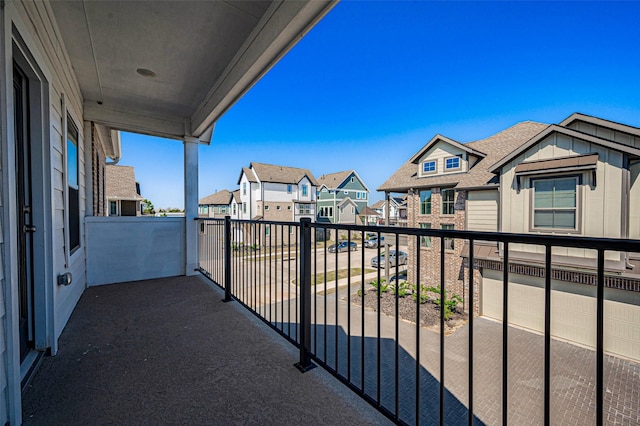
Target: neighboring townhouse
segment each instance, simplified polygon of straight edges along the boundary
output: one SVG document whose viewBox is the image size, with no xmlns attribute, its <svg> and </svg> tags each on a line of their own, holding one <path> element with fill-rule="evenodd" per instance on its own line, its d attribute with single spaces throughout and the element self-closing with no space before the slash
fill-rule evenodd
<svg viewBox="0 0 640 426">
<path fill-rule="evenodd" d="M 199 217 L 208 218 L 223 218 L 231 213 L 232 206 L 231 202 L 232 198 L 232 193 L 227 190 L 222 190 L 199 200 Z"/>
<path fill-rule="evenodd" d="M 405 227 L 407 226 L 407 196 L 403 195 L 402 197 L 388 197 L 390 201 L 389 204 L 389 225 Z M 386 222 L 387 208 L 386 210 L 387 200 L 385 199 L 375 203 L 370 207 L 378 213 L 380 217 L 378 223 L 385 226 Z"/>
<path fill-rule="evenodd" d="M 498 230 L 506 232 L 562 235 L 572 237 L 640 238 L 640 128 L 630 126 L 576 113 L 556 125 L 549 126 L 490 167 L 490 171 L 498 176 L 501 187 L 498 214 L 499 220 L 468 210 L 469 220 L 473 215 L 474 223 L 500 224 Z M 551 328 L 553 336 L 593 347 L 596 335 L 595 282 L 596 252 L 591 250 L 555 247 L 552 253 L 552 277 Z M 605 252 L 605 351 L 640 361 L 640 253 Z M 544 247 L 511 243 L 509 247 L 510 272 L 509 279 L 509 321 L 515 325 L 542 332 L 544 328 Z M 502 320 L 502 247 L 495 246 L 490 249 L 479 247 L 474 250 L 476 272 L 481 286 L 480 312 L 486 316 Z"/>
<path fill-rule="evenodd" d="M 240 201 L 238 205 L 238 215 L 240 219 L 274 221 L 297 222 L 306 217 L 315 222 L 317 182 L 312 173 L 307 169 L 251 162 L 249 167 L 244 167 L 238 180 Z M 265 225 L 264 230 L 260 231 L 259 243 L 270 234 L 270 225 Z M 291 227 L 290 232 L 294 232 L 295 228 Z"/>
<path fill-rule="evenodd" d="M 140 189 L 139 184 L 135 179 L 134 167 L 130 166 L 106 165 L 106 180 L 105 184 L 108 207 L 107 216 L 141 216 L 141 203 L 144 199 L 140 194 Z"/>
<path fill-rule="evenodd" d="M 241 213 L 242 203 L 240 195 L 240 190 L 236 190 L 231 193 L 232 195 L 230 206 L 231 207 L 230 212 L 231 219 L 241 219 Z"/>
<path fill-rule="evenodd" d="M 359 215 L 367 206 L 370 192 L 368 188 L 355 170 L 349 170 L 340 172 L 322 175 L 318 180 L 317 207 L 317 218 L 318 222 L 325 222 L 337 224 L 362 224 Z"/>
<path fill-rule="evenodd" d="M 499 182 L 490 169 L 498 160 L 522 145 L 534 136 L 545 129 L 547 125 L 534 122 L 522 122 L 485 139 L 464 144 L 440 135 L 435 136 L 391 176 L 378 190 L 385 192 L 388 198 L 392 192 L 406 194 L 408 226 L 429 229 L 443 229 L 497 231 L 497 210 Z M 409 238 L 407 248 L 410 259 L 416 259 L 418 250 L 420 254 L 420 270 L 421 284 L 436 285 L 440 280 L 439 268 L 432 266 L 440 264 L 440 244 L 432 244 L 430 237 L 421 238 L 418 248 L 415 239 Z M 463 259 L 461 255 L 464 245 L 457 241 L 449 240 L 445 242 L 445 276 L 447 289 L 465 298 Z M 416 282 L 417 272 L 413 266 L 414 262 L 409 262 L 408 277 L 409 282 Z M 391 197 L 397 203 L 397 198 Z M 476 290 L 474 297 L 478 297 Z"/>
</svg>

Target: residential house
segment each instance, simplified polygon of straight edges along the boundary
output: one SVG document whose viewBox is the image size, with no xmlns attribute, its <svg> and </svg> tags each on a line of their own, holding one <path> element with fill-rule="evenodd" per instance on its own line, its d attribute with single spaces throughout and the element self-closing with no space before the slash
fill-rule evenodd
<svg viewBox="0 0 640 426">
<path fill-rule="evenodd" d="M 243 168 L 238 180 L 240 201 L 238 205 L 239 219 L 274 221 L 297 222 L 302 218 L 309 218 L 314 222 L 316 213 L 316 191 L 318 184 L 312 173 L 307 169 L 251 162 L 249 166 Z M 260 241 L 270 233 L 270 225 L 266 225 L 260 232 L 261 236 Z M 294 233 L 294 228 L 290 227 L 290 232 Z"/>
<path fill-rule="evenodd" d="M 107 216 L 140 216 L 142 211 L 141 208 L 141 203 L 144 199 L 140 194 L 140 188 L 139 184 L 135 179 L 135 172 L 133 166 L 106 165 L 106 198 L 108 205 Z"/>
<path fill-rule="evenodd" d="M 223 218 L 227 215 L 230 215 L 232 207 L 231 200 L 232 202 L 232 193 L 227 190 L 222 190 L 205 197 L 199 200 L 199 217 L 214 218 Z"/>
<path fill-rule="evenodd" d="M 407 196 L 405 195 L 399 197 L 389 196 L 389 226 L 398 226 L 407 227 Z M 387 224 L 386 218 L 387 216 L 387 199 L 376 202 L 370 207 L 375 210 L 380 216 L 378 224 L 383 225 Z"/>
<path fill-rule="evenodd" d="M 390 193 L 406 193 L 408 226 L 429 229 L 443 229 L 497 231 L 499 181 L 489 168 L 498 160 L 519 147 L 548 126 L 534 122 L 522 122 L 485 139 L 464 144 L 441 135 L 436 135 L 414 155 L 401 166 L 378 190 L 383 191 L 390 197 Z M 409 238 L 407 248 L 410 259 L 415 259 L 420 253 L 420 272 L 421 282 L 426 285 L 435 285 L 440 282 L 440 270 L 432 265 L 440 265 L 440 244 L 434 244 L 429 237 L 423 237 L 418 246 L 413 238 Z M 445 271 L 446 289 L 466 298 L 462 252 L 464 244 L 448 239 L 445 243 Z M 416 282 L 417 272 L 413 266 L 413 262 L 409 262 L 408 281 Z M 479 296 L 475 290 L 474 299 Z"/>
<path fill-rule="evenodd" d="M 363 224 L 359 218 L 360 213 L 367 207 L 369 196 L 369 190 L 363 181 L 355 170 L 349 170 L 340 172 L 322 175 L 318 180 L 317 207 L 317 221 L 322 222 L 336 223 L 343 224 Z"/>
<path fill-rule="evenodd" d="M 26 386 L 44 354 L 57 355 L 60 336 L 86 286 L 196 273 L 198 262 L 198 236 L 195 218 L 198 214 L 198 144 L 210 144 L 215 122 L 327 13 L 336 3 L 325 1 L 229 3 L 223 2 L 191 2 L 187 8 L 183 2 L 75 2 L 71 1 L 5 1 L 0 8 L 1 77 L 0 102 L 0 243 L 1 247 L 0 312 L 0 424 L 22 424 L 22 386 Z M 186 218 L 107 218 L 106 164 L 122 157 L 119 130 L 173 139 L 184 145 L 184 179 Z"/>
<path fill-rule="evenodd" d="M 366 207 L 359 213 L 359 222 L 365 225 L 370 226 L 376 226 L 378 223 L 380 218 L 380 214 L 375 210 L 368 206 L 364 206 Z"/>
<path fill-rule="evenodd" d="M 491 166 L 490 171 L 496 174 L 500 181 L 499 206 L 490 219 L 474 211 L 475 221 L 482 220 L 503 232 L 561 235 L 575 237 L 596 237 L 640 239 L 640 128 L 576 113 L 556 125 L 549 126 Z M 594 347 L 596 332 L 595 285 L 596 251 L 555 247 L 552 253 L 552 273 L 551 326 L 552 336 Z M 640 253 L 605 252 L 605 350 L 610 353 L 640 361 Z M 509 321 L 515 325 L 538 331 L 544 331 L 544 247 L 511 243 L 509 247 L 510 272 L 509 279 Z M 484 316 L 502 319 L 502 247 L 481 248 L 474 250 L 481 291 L 480 309 Z"/>
</svg>

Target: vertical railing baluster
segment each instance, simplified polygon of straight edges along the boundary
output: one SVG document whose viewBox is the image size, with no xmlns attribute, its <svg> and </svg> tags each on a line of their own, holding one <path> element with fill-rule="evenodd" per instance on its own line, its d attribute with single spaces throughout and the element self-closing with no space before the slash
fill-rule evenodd
<svg viewBox="0 0 640 426">
<path fill-rule="evenodd" d="M 421 367 L 420 360 L 420 329 L 421 325 L 420 318 L 420 306 L 421 302 L 420 297 L 421 297 L 420 288 L 421 284 L 420 275 L 420 259 L 421 255 L 420 248 L 420 234 L 416 238 L 416 265 L 415 269 L 416 295 L 416 349 L 415 384 L 416 382 L 415 396 L 416 402 L 415 407 L 416 425 L 420 425 L 420 371 Z"/>
<path fill-rule="evenodd" d="M 468 354 L 468 386 L 469 390 L 468 409 L 468 422 L 469 426 L 473 426 L 473 359 L 474 355 L 473 346 L 473 329 L 474 307 L 474 297 L 475 293 L 474 288 L 474 240 L 470 238 L 469 243 L 469 288 L 469 321 L 468 326 L 469 330 L 468 339 L 468 347 L 469 345 Z"/>
<path fill-rule="evenodd" d="M 550 400 L 551 374 L 550 372 L 551 368 L 550 364 L 551 360 L 551 300 L 552 248 L 550 245 L 545 245 L 545 318 L 544 345 L 544 423 L 546 426 L 550 425 Z"/>
<path fill-rule="evenodd" d="M 380 239 L 381 235 L 378 230 L 377 235 L 378 244 L 377 247 L 377 257 L 378 261 L 377 266 L 377 284 L 376 288 L 377 298 L 377 349 L 377 377 L 376 400 L 378 406 L 381 407 L 381 299 L 381 272 L 380 270 L 382 262 L 381 255 Z"/>
<path fill-rule="evenodd" d="M 508 292 L 509 260 L 509 243 L 505 241 L 503 252 L 503 323 L 502 366 L 502 421 L 503 425 L 508 425 Z"/>
<path fill-rule="evenodd" d="M 230 216 L 225 216 L 224 221 L 224 241 L 223 245 L 224 267 L 224 281 L 225 295 L 224 302 L 229 302 L 232 300 L 231 293 L 231 227 Z"/>
<path fill-rule="evenodd" d="M 311 220 L 308 218 L 302 218 L 300 222 L 300 254 L 299 258 L 300 270 L 299 284 L 301 295 L 299 329 L 300 343 L 300 361 L 294 365 L 303 373 L 315 367 L 311 360 L 309 355 L 311 332 Z"/>
<path fill-rule="evenodd" d="M 443 235 L 440 239 L 440 318 L 440 376 L 439 391 L 440 395 L 439 402 L 439 421 L 440 425 L 444 425 L 444 402 L 445 388 L 444 384 L 445 374 L 445 358 L 444 354 L 445 344 L 444 336 L 445 332 L 444 326 L 445 326 L 444 310 L 446 293 L 445 292 L 445 258 L 446 240 Z"/>
<path fill-rule="evenodd" d="M 350 299 L 351 289 L 351 231 L 349 230 L 347 234 L 347 380 L 350 384 L 351 380 L 351 303 Z M 338 292 L 336 292 L 336 299 L 338 296 Z"/>
<path fill-rule="evenodd" d="M 361 351 L 360 355 L 361 383 L 361 389 L 364 393 L 365 387 L 365 315 L 365 287 L 364 289 L 365 281 L 365 248 L 364 244 L 365 238 L 365 233 L 366 232 L 362 231 L 361 236 L 362 245 L 361 246 L 361 280 L 360 287 L 361 301 L 360 299 L 361 307 Z"/>
<path fill-rule="evenodd" d="M 604 419 L 604 336 L 604 276 L 605 252 L 603 248 L 599 248 L 597 252 L 597 282 L 596 305 L 596 339 L 597 337 L 596 346 L 596 426 L 602 426 Z"/>
<path fill-rule="evenodd" d="M 395 292 L 395 346 L 394 361 L 395 373 L 394 382 L 395 386 L 394 395 L 395 415 L 396 419 L 399 419 L 399 347 L 399 341 L 400 337 L 399 332 L 399 298 L 397 289 L 398 287 L 399 259 L 400 255 L 399 246 L 399 234 L 396 232 L 395 237 Z M 394 266 L 390 261 L 384 264 L 388 264 L 390 269 Z M 390 286 L 391 286 L 391 283 L 385 283 Z"/>
</svg>

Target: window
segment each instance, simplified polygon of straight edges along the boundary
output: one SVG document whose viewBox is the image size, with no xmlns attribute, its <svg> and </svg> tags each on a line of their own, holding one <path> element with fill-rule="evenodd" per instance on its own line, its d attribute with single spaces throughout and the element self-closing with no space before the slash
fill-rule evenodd
<svg viewBox="0 0 640 426">
<path fill-rule="evenodd" d="M 420 247 L 425 248 L 431 248 L 432 245 L 430 236 L 421 236 L 420 239 Z M 431 229 L 431 224 L 429 223 L 420 223 L 420 228 L 423 229 Z"/>
<path fill-rule="evenodd" d="M 356 192 L 356 199 L 360 199 L 360 192 Z"/>
<path fill-rule="evenodd" d="M 424 191 L 420 191 L 420 214 L 426 215 L 431 214 L 431 208 L 432 194 L 430 190 L 426 190 Z"/>
<path fill-rule="evenodd" d="M 368 193 L 364 192 L 362 194 L 362 199 L 367 199 L 367 194 Z"/>
<path fill-rule="evenodd" d="M 445 160 L 445 170 L 453 170 L 460 169 L 460 158 L 458 157 L 451 157 L 446 159 Z"/>
<path fill-rule="evenodd" d="M 302 196 L 304 197 L 308 196 L 308 185 L 302 185 Z"/>
<path fill-rule="evenodd" d="M 436 161 L 425 161 L 423 164 L 423 174 L 429 174 L 434 173 L 437 171 L 436 166 Z"/>
<path fill-rule="evenodd" d="M 237 211 L 237 206 L 234 202 L 232 209 L 233 207 L 233 215 L 236 215 Z"/>
<path fill-rule="evenodd" d="M 288 194 L 292 193 L 292 186 L 291 184 L 287 184 L 287 193 L 290 193 Z"/>
<path fill-rule="evenodd" d="M 573 230 L 577 229 L 577 187 L 579 178 L 575 176 L 570 177 L 538 179 L 532 180 L 534 203 L 533 227 L 537 229 L 568 229 Z"/>
<path fill-rule="evenodd" d="M 289 206 L 291 205 L 287 206 L 287 210 L 291 210 L 291 206 Z"/>
<path fill-rule="evenodd" d="M 442 215 L 453 215 L 455 212 L 455 190 L 451 189 L 444 189 L 441 191 L 442 203 Z"/>
<path fill-rule="evenodd" d="M 264 210 L 267 211 L 269 210 L 269 206 L 267 204 L 265 207 L 264 205 Z"/>
<path fill-rule="evenodd" d="M 247 188 L 246 182 L 243 182 L 243 195 L 246 195 L 246 186 Z"/>
<path fill-rule="evenodd" d="M 109 201 L 110 209 L 109 215 L 112 216 L 116 216 L 117 214 L 117 202 L 115 201 Z"/>
<path fill-rule="evenodd" d="M 276 211 L 277 209 L 279 211 L 281 208 L 280 204 L 279 206 L 278 204 L 276 207 Z"/>
<path fill-rule="evenodd" d="M 243 214 L 244 213 L 246 213 L 246 203 L 242 203 Z"/>
<path fill-rule="evenodd" d="M 67 196 L 68 204 L 69 238 L 69 254 L 78 249 L 80 245 L 80 214 L 79 185 L 78 130 L 71 117 L 67 114 L 67 183 L 68 187 Z"/>
<path fill-rule="evenodd" d="M 265 225 L 265 236 L 269 236 L 270 234 L 270 227 L 269 225 Z"/>
<path fill-rule="evenodd" d="M 348 190 L 344 190 L 344 194 L 348 195 L 349 191 Z"/>
<path fill-rule="evenodd" d="M 351 213 L 354 214 L 355 214 L 355 207 L 353 206 L 351 206 Z"/>
<path fill-rule="evenodd" d="M 445 238 L 444 241 L 445 250 L 453 250 L 454 248 L 454 239 L 452 238 Z M 452 224 L 445 224 L 441 225 L 441 230 L 452 230 L 454 229 L 454 225 Z"/>
<path fill-rule="evenodd" d="M 352 175 L 350 182 L 351 180 L 351 183 L 353 183 L 355 179 Z"/>
</svg>

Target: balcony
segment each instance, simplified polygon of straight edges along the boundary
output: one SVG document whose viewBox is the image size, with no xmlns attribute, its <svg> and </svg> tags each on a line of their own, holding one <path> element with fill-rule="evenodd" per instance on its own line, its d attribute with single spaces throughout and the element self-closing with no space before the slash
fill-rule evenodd
<svg viewBox="0 0 640 426">
<path fill-rule="evenodd" d="M 390 421 L 399 424 L 637 424 L 640 420 L 640 361 L 616 352 L 615 326 L 607 315 L 616 302 L 637 310 L 637 290 L 628 286 L 629 301 L 611 290 L 623 283 L 635 282 L 635 274 L 616 270 L 618 251 L 637 249 L 638 241 L 593 239 L 387 227 L 209 219 L 197 219 L 200 277 L 166 278 L 89 288 L 84 294 L 62 336 L 58 356 L 46 358 L 24 396 L 24 420 L 26 424 L 144 423 L 294 423 L 301 419 L 310 424 L 383 424 Z M 523 263 L 542 279 L 542 289 L 531 297 L 557 309 L 564 299 L 557 286 L 568 260 L 553 253 L 562 247 L 585 248 L 583 264 L 595 264 L 594 270 L 570 271 L 594 278 L 580 287 L 594 305 L 593 346 L 558 336 L 557 310 L 544 309 L 542 332 L 521 325 L 513 304 Z M 451 326 L 443 308 L 433 326 L 415 326 L 427 304 L 420 303 L 421 295 L 439 296 L 421 285 L 436 278 L 442 300 L 462 282 L 459 324 Z M 408 253 L 405 266 L 381 263 L 385 267 L 369 270 L 371 258 L 385 253 L 385 246 L 365 250 L 362 237 L 384 232 L 386 243 Z M 479 267 L 503 277 L 501 295 L 485 308 Z M 355 251 L 330 252 L 332 241 L 315 241 L 312 236 L 334 229 L 358 246 Z M 445 257 L 462 257 L 463 274 L 452 278 Z M 114 223 L 91 218 L 88 229 L 106 227 L 105 235 L 117 236 Z M 545 247 L 541 265 L 535 266 L 540 255 L 518 260 L 527 247 Z M 418 284 L 404 296 L 394 285 L 405 280 Z M 423 264 L 425 253 L 435 253 L 440 261 Z M 411 318 L 402 317 L 407 301 L 415 307 Z M 492 305 L 499 305 L 502 319 L 488 313 Z M 368 285 L 383 280 L 392 284 L 388 289 Z M 383 312 L 382 301 L 391 301 L 391 311 Z M 140 226 L 158 227 L 156 222 Z"/>
<path fill-rule="evenodd" d="M 44 358 L 37 375 L 24 393 L 23 406 L 23 424 L 290 424 L 303 419 L 310 424 L 386 424 L 387 420 L 320 369 L 302 375 L 293 366 L 297 355 L 294 349 L 236 303 L 221 303 L 223 293 L 198 276 L 159 279 L 88 288 L 77 306 L 60 340 L 60 350 L 57 356 Z"/>
</svg>

